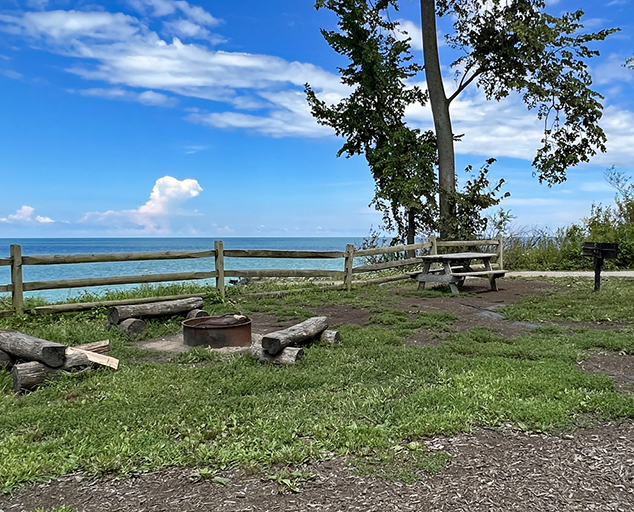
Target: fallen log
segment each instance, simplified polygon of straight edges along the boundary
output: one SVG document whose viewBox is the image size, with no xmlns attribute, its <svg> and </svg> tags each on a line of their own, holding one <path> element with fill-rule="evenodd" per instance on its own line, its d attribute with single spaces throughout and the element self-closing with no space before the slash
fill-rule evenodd
<svg viewBox="0 0 634 512">
<path fill-rule="evenodd" d="M 0 351 L 0 370 L 3 369 L 10 369 L 13 363 L 12 357 L 7 353 L 3 351 Z"/>
<path fill-rule="evenodd" d="M 275 355 L 291 345 L 304 343 L 312 339 L 318 338 L 324 330 L 328 329 L 328 322 L 327 317 L 313 317 L 303 322 L 292 326 L 286 329 L 264 335 L 262 339 L 262 346 L 265 351 L 271 355 Z"/>
<path fill-rule="evenodd" d="M 186 315 L 186 319 L 197 318 L 210 316 L 209 313 L 201 309 L 193 309 Z"/>
<path fill-rule="evenodd" d="M 290 365 L 294 364 L 304 356 L 304 352 L 302 348 L 292 347 L 286 347 L 278 354 L 274 356 L 265 351 L 262 346 L 262 335 L 253 335 L 252 337 L 251 354 L 263 363 L 279 365 Z"/>
<path fill-rule="evenodd" d="M 169 301 L 141 304 L 114 306 L 110 307 L 108 311 L 108 321 L 115 326 L 125 319 L 134 317 L 138 318 L 162 316 L 185 313 L 194 309 L 202 309 L 203 305 L 203 299 L 199 297 Z"/>
<path fill-rule="evenodd" d="M 16 358 L 29 361 L 37 361 L 43 363 L 52 368 L 59 368 L 65 363 L 65 345 L 30 336 L 16 331 L 4 330 L 0 330 L 0 350 L 5 352 Z"/>
<path fill-rule="evenodd" d="M 341 341 L 341 336 L 339 332 L 340 331 L 332 330 L 324 330 L 320 337 L 320 340 L 331 344 L 337 342 Z"/>
<path fill-rule="evenodd" d="M 146 322 L 139 318 L 128 318 L 119 323 L 117 327 L 123 331 L 129 334 L 140 334 L 144 332 L 146 328 Z"/>
<path fill-rule="evenodd" d="M 26 391 L 34 389 L 47 380 L 57 375 L 63 371 L 68 371 L 77 370 L 90 365 L 90 361 L 84 353 L 77 352 L 75 353 L 69 353 L 65 360 L 64 364 L 58 368 L 52 368 L 39 362 L 34 361 L 14 365 L 12 370 L 13 386 L 14 392 Z"/>
</svg>

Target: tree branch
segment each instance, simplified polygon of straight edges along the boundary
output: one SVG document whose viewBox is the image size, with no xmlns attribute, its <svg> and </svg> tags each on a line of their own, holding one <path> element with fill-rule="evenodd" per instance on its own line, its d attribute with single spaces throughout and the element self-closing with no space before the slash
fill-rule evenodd
<svg viewBox="0 0 634 512">
<path fill-rule="evenodd" d="M 465 80 L 467 68 L 455 92 L 447 99 L 448 105 L 465 89 L 480 75 L 485 71 L 485 68 L 479 68 L 466 80 Z"/>
</svg>

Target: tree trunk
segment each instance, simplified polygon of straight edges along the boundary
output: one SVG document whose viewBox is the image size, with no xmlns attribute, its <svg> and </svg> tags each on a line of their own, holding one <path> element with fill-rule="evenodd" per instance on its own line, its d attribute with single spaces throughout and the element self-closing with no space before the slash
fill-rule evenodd
<svg viewBox="0 0 634 512">
<path fill-rule="evenodd" d="M 454 139 L 449 108 L 449 102 L 445 93 L 439 59 L 437 37 L 435 0 L 421 0 L 422 40 L 425 71 L 427 84 L 437 140 L 439 167 L 440 239 L 447 240 L 453 238 L 453 234 L 450 229 L 451 221 L 455 216 L 455 205 L 452 195 L 456 192 L 455 169 Z"/>
<path fill-rule="evenodd" d="M 315 338 L 319 337 L 322 332 L 328 328 L 328 322 L 327 317 L 312 317 L 306 321 L 283 330 L 267 334 L 262 339 L 262 346 L 265 351 L 272 355 L 276 355 L 285 348 L 296 343 L 303 343 Z"/>
<path fill-rule="evenodd" d="M 203 305 L 203 299 L 199 297 L 170 301 L 122 306 L 114 306 L 108 309 L 108 321 L 115 326 L 125 319 L 135 317 L 139 318 L 144 317 L 151 317 L 178 314 L 188 312 L 194 309 L 202 309 Z"/>
<path fill-rule="evenodd" d="M 14 393 L 26 390 L 32 390 L 47 380 L 63 371 L 69 371 L 83 367 L 89 366 L 90 362 L 85 354 L 79 352 L 68 354 L 64 364 L 58 368 L 51 368 L 39 362 L 29 362 L 15 365 L 12 371 Z"/>
<path fill-rule="evenodd" d="M 15 331 L 0 330 L 0 349 L 14 357 L 29 361 L 38 361 L 52 368 L 59 368 L 64 364 L 66 347 L 64 345 L 37 338 Z"/>
<path fill-rule="evenodd" d="M 290 365 L 294 364 L 302 358 L 304 354 L 303 349 L 295 347 L 286 347 L 276 355 L 272 355 L 265 351 L 262 346 L 262 335 L 253 335 L 251 349 L 251 354 L 261 362 L 264 363 L 280 365 Z"/>
<path fill-rule="evenodd" d="M 415 243 L 416 227 L 416 209 L 410 208 L 407 213 L 408 217 L 407 231 L 407 235 L 406 244 L 411 245 Z M 416 255 L 415 251 L 406 251 L 406 258 L 414 258 Z"/>
</svg>

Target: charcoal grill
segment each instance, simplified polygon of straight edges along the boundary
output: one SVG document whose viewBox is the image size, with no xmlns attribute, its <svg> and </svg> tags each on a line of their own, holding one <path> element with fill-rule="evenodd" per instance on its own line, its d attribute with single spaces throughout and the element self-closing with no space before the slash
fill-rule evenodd
<svg viewBox="0 0 634 512">
<path fill-rule="evenodd" d="M 582 256 L 594 257 L 594 270 L 595 274 L 594 287 L 594 291 L 600 291 L 600 275 L 604 263 L 604 259 L 615 259 L 618 254 L 618 243 L 613 243 L 585 242 L 582 249 Z"/>
</svg>

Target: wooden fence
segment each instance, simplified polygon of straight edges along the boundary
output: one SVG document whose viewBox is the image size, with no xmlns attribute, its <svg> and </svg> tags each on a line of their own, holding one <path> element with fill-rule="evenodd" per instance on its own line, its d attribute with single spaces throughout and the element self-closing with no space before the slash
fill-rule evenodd
<svg viewBox="0 0 634 512">
<path fill-rule="evenodd" d="M 502 269 L 503 251 L 502 238 L 468 241 L 440 241 L 432 237 L 429 242 L 414 244 L 357 250 L 349 243 L 344 252 L 336 251 L 241 250 L 225 250 L 222 241 L 215 241 L 214 250 L 62 255 L 23 255 L 21 245 L 11 245 L 9 258 L 0 258 L 0 266 L 11 266 L 11 284 L 0 285 L 0 293 L 11 293 L 11 309 L 0 311 L 0 317 L 24 313 L 24 292 L 104 286 L 215 279 L 216 288 L 221 297 L 225 296 L 225 277 L 326 278 L 342 282 L 341 287 L 349 291 L 354 283 L 374 283 L 395 281 L 408 278 L 407 274 L 354 281 L 354 275 L 408 266 L 421 263 L 416 256 L 418 251 L 427 251 L 432 254 L 437 254 L 439 250 L 480 246 L 494 247 L 497 254 L 497 263 Z M 214 271 L 165 273 L 23 282 L 23 267 L 27 265 L 46 265 L 191 259 L 214 258 Z M 343 270 L 269 269 L 255 269 L 235 270 L 225 269 L 225 258 L 328 259 L 343 259 Z M 207 293 L 145 298 L 75 303 L 41 306 L 30 309 L 33 314 L 83 310 L 95 307 L 161 301 L 194 296 L 206 297 Z M 410 256 L 392 261 L 354 266 L 355 259 L 403 252 Z"/>
</svg>

